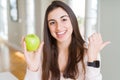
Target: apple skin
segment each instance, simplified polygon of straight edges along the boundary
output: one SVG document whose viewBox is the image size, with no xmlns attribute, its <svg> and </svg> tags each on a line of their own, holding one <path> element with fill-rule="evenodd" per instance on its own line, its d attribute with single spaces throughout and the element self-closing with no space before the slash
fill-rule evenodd
<svg viewBox="0 0 120 80">
<path fill-rule="evenodd" d="M 34 34 L 28 34 L 27 36 L 26 34 L 25 40 L 27 51 L 31 51 L 29 52 L 33 51 L 36 51 L 38 49 L 40 42 L 40 40 L 38 36 Z"/>
</svg>

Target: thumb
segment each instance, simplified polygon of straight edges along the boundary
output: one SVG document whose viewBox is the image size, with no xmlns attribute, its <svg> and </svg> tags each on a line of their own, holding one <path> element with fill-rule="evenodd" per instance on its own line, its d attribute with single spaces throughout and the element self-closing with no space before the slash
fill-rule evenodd
<svg viewBox="0 0 120 80">
<path fill-rule="evenodd" d="M 112 42 L 109 41 L 107 41 L 103 43 L 100 49 L 101 50 L 106 46 Z"/>
</svg>

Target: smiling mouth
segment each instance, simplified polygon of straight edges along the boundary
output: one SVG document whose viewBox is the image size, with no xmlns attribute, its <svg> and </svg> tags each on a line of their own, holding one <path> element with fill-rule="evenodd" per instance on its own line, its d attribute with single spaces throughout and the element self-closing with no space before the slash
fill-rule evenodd
<svg viewBox="0 0 120 80">
<path fill-rule="evenodd" d="M 58 32 L 56 33 L 58 38 L 59 38 L 63 37 L 66 33 L 68 31 L 60 31 L 62 32 Z"/>
</svg>

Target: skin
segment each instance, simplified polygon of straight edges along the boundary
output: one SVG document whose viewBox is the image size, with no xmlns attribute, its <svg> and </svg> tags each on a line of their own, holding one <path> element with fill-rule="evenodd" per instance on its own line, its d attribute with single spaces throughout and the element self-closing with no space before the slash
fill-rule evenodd
<svg viewBox="0 0 120 80">
<path fill-rule="evenodd" d="M 73 31 L 73 30 L 70 19 L 67 13 L 61 8 L 57 8 L 55 9 L 48 14 L 48 22 L 49 28 L 51 35 L 57 40 L 58 50 L 59 48 L 58 52 L 59 50 L 58 62 L 61 73 L 63 72 L 66 66 L 67 61 L 68 57 L 68 47 L 71 41 L 71 35 Z M 90 36 L 88 40 L 89 40 L 88 48 L 85 54 L 88 56 L 88 62 L 94 62 L 92 61 L 97 60 L 97 57 L 99 53 L 104 47 L 110 43 L 109 41 L 105 42 L 103 42 L 102 38 L 100 33 L 94 33 L 94 34 Z M 28 70 L 29 68 L 32 71 L 36 71 L 40 69 L 38 68 L 42 65 L 42 61 L 41 61 L 43 46 L 44 42 L 41 43 L 39 49 L 37 51 L 33 52 L 31 52 L 31 53 L 26 50 L 26 45 L 23 39 L 23 45 L 25 58 L 28 66 Z"/>
</svg>

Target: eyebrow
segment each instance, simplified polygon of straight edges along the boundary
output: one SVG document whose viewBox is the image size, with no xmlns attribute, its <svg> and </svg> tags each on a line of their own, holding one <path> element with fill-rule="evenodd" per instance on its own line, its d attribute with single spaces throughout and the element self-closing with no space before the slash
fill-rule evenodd
<svg viewBox="0 0 120 80">
<path fill-rule="evenodd" d="M 64 15 L 59 18 L 68 17 L 68 15 Z M 50 21 L 56 21 L 54 19 L 50 19 L 49 21 L 48 19 L 48 23 Z"/>
<path fill-rule="evenodd" d="M 59 18 L 68 17 L 68 15 L 64 15 Z"/>
</svg>

